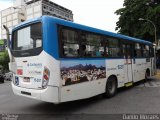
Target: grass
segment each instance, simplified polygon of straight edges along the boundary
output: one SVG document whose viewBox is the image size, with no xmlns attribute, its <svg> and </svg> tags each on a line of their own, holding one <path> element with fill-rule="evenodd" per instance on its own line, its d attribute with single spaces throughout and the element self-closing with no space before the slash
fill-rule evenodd
<svg viewBox="0 0 160 120">
<path fill-rule="evenodd" d="M 0 60 L 4 59 L 5 52 L 0 52 Z"/>
</svg>

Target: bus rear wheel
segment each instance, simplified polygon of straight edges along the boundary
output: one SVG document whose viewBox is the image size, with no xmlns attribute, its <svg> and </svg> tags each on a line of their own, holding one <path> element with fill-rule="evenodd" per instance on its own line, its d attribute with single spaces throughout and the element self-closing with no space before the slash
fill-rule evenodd
<svg viewBox="0 0 160 120">
<path fill-rule="evenodd" d="M 147 69 L 145 75 L 145 80 L 147 81 L 148 80 L 150 76 L 150 72 L 149 69 Z"/>
<path fill-rule="evenodd" d="M 117 91 L 117 81 L 115 77 L 113 76 L 111 77 L 109 77 L 108 81 L 107 79 L 105 94 L 104 92 L 104 97 L 109 98 L 115 96 L 115 95 Z"/>
</svg>

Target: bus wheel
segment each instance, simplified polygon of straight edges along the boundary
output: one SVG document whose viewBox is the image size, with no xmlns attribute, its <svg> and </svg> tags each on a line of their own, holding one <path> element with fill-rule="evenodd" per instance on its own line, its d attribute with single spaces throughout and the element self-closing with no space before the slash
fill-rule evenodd
<svg viewBox="0 0 160 120">
<path fill-rule="evenodd" d="M 145 80 L 149 80 L 147 79 L 150 77 L 150 73 L 149 69 L 147 69 L 145 75 Z"/>
<path fill-rule="evenodd" d="M 108 98 L 112 97 L 116 94 L 117 90 L 117 81 L 115 77 L 111 76 L 111 78 L 110 76 L 106 84 L 106 90 L 104 94 L 104 97 Z"/>
</svg>

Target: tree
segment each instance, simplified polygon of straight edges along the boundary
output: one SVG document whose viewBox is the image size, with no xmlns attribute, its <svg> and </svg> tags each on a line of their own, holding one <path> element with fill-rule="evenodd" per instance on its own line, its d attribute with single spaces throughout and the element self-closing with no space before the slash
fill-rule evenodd
<svg viewBox="0 0 160 120">
<path fill-rule="evenodd" d="M 159 4 L 160 2 L 160 0 L 151 0 L 150 2 L 154 4 Z"/>
<path fill-rule="evenodd" d="M 6 49 L 3 53 L 2 55 L 1 53 L 0 62 L 0 66 L 2 69 L 2 71 L 0 72 L 4 73 L 9 71 L 9 66 L 8 65 L 9 61 L 9 57 L 8 52 Z"/>
<path fill-rule="evenodd" d="M 147 40 L 153 42 L 154 42 L 154 32 L 155 32 L 154 28 L 152 24 L 146 21 L 140 21 L 137 19 L 141 18 L 150 20 L 156 25 L 157 31 L 157 36 L 159 35 L 158 33 L 160 33 L 160 26 L 160 7 L 159 0 L 156 1 L 152 0 L 124 0 L 123 8 L 118 9 L 115 13 L 115 14 L 120 15 L 119 20 L 116 24 L 116 30 L 118 30 L 118 34 L 119 33 L 134 37 Z"/>
</svg>

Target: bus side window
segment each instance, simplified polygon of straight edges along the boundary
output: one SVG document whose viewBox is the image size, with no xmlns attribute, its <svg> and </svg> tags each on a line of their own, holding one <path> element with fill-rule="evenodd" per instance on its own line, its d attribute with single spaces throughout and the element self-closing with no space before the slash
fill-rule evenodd
<svg viewBox="0 0 160 120">
<path fill-rule="evenodd" d="M 142 45 L 142 55 L 145 59 L 146 58 L 148 57 L 147 53 L 148 49 L 147 51 L 147 45 Z"/>
<path fill-rule="evenodd" d="M 82 56 L 86 56 L 86 45 L 82 45 L 82 49 L 81 54 Z"/>
<path fill-rule="evenodd" d="M 102 36 L 92 33 L 90 33 L 83 31 L 81 34 L 81 41 L 82 41 L 80 49 L 81 55 L 83 57 L 103 57 L 104 53 L 104 46 L 102 46 L 101 42 L 103 38 Z"/>
<path fill-rule="evenodd" d="M 137 52 L 134 48 L 134 57 L 137 57 Z"/>
<path fill-rule="evenodd" d="M 109 42 L 108 49 L 108 53 L 109 57 L 120 57 L 120 44 L 118 39 L 112 38 L 108 38 L 108 44 Z"/>
<path fill-rule="evenodd" d="M 78 44 L 71 44 L 65 43 L 63 47 L 63 52 L 64 56 L 69 57 L 74 57 L 78 56 L 78 52 L 79 46 Z"/>
<path fill-rule="evenodd" d="M 143 57 L 148 58 L 149 56 L 149 46 L 148 45 L 144 45 L 143 48 Z"/>
<path fill-rule="evenodd" d="M 62 50 L 61 49 L 62 53 L 61 51 L 63 57 L 78 57 L 78 51 L 79 47 L 78 40 L 78 34 L 76 30 L 74 30 L 67 28 L 62 28 L 61 31 L 61 38 L 60 36 L 61 40 L 60 38 L 61 42 L 61 46 Z"/>
<path fill-rule="evenodd" d="M 153 46 L 151 47 L 150 48 L 150 53 L 149 51 L 150 56 L 149 54 L 150 57 L 154 57 L 154 53 L 155 55 Z"/>
<path fill-rule="evenodd" d="M 139 58 L 143 57 L 142 56 L 142 46 L 138 43 L 136 43 L 135 46 L 134 53 L 134 57 Z"/>
<path fill-rule="evenodd" d="M 107 41 L 106 37 L 104 37 L 104 41 L 102 41 L 102 45 L 104 48 L 103 56 L 106 57 L 110 56 L 109 55 L 109 51 L 108 40 Z"/>
</svg>

